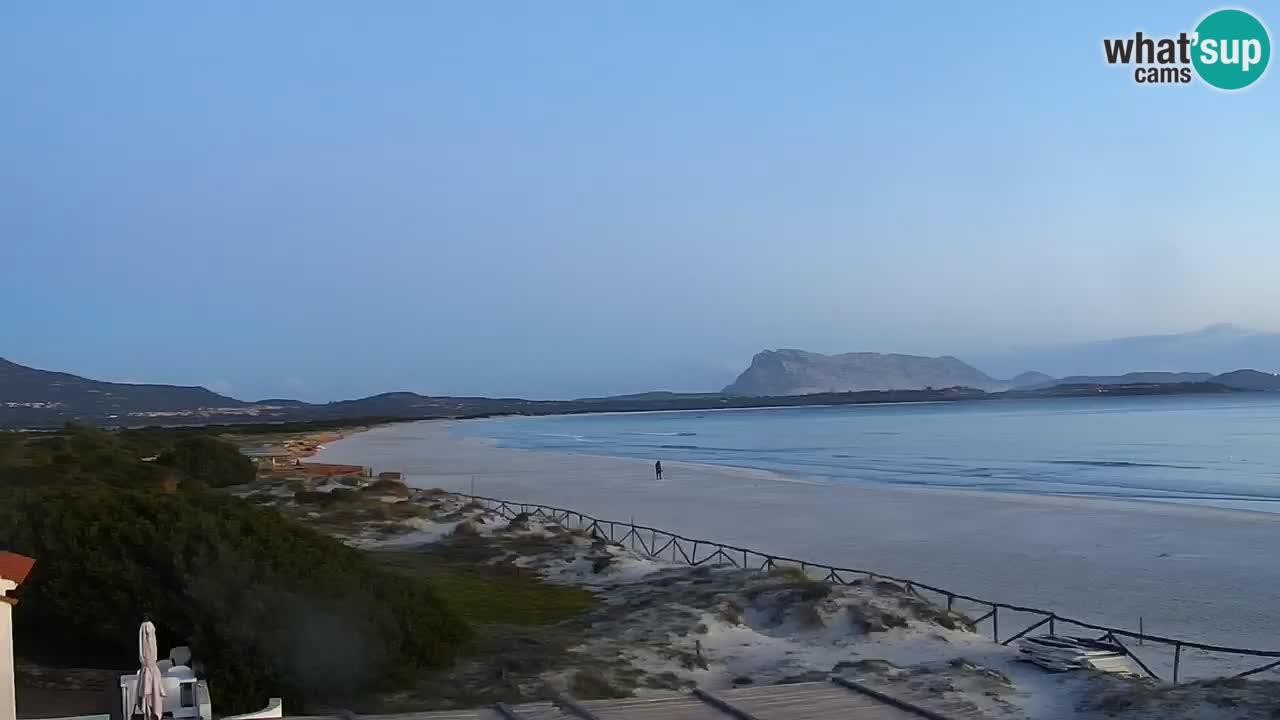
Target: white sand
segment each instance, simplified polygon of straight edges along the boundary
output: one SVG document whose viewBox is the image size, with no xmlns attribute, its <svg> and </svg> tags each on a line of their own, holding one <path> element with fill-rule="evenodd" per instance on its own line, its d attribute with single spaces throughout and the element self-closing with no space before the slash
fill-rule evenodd
<svg viewBox="0 0 1280 720">
<path fill-rule="evenodd" d="M 316 461 L 360 463 L 380 470 L 401 470 L 411 485 L 469 492 L 500 498 L 557 505 L 609 519 L 630 520 L 689 535 L 837 565 L 876 570 L 991 599 L 1049 609 L 1081 619 L 1137 629 L 1138 616 L 1145 616 L 1146 631 L 1221 644 L 1280 650 L 1280 604 L 1273 602 L 1280 585 L 1280 566 L 1272 555 L 1280 543 L 1280 515 L 1135 501 L 1018 495 L 934 488 L 794 482 L 771 473 L 664 461 L 666 481 L 654 482 L 650 461 L 498 448 L 489 443 L 448 433 L 445 423 L 425 422 L 384 427 L 337 441 L 317 455 Z M 1184 670 L 1207 669 L 1198 653 L 1183 653 Z M 1002 618 L 1002 637 L 1019 628 L 1017 618 Z M 1153 650 L 1149 660 L 1163 668 L 1170 660 Z"/>
</svg>

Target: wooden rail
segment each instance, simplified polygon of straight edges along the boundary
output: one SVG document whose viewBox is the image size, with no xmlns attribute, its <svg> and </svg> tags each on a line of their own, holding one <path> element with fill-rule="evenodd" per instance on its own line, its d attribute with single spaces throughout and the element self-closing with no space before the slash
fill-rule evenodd
<svg viewBox="0 0 1280 720">
<path fill-rule="evenodd" d="M 951 610 L 958 599 L 987 608 L 987 612 L 976 619 L 973 625 L 989 621 L 993 639 L 1006 645 L 1047 623 L 1052 634 L 1060 623 L 1096 632 L 1118 646 L 1151 678 L 1160 679 L 1148 666 L 1120 641 L 1120 637 L 1170 646 L 1174 651 L 1172 681 L 1178 683 L 1183 648 L 1190 648 L 1212 653 L 1276 659 L 1232 677 L 1245 677 L 1280 667 L 1280 650 L 1263 650 L 1217 645 L 1132 631 L 1071 618 L 1047 610 L 984 599 L 919 582 L 869 570 L 834 566 L 777 555 L 713 541 L 692 538 L 657 528 L 627 522 L 599 519 L 573 510 L 539 504 L 518 502 L 483 496 L 455 493 L 509 519 L 521 514 L 542 517 L 565 526 L 588 531 L 616 545 L 627 546 L 651 558 L 699 566 L 710 562 L 748 570 L 768 571 L 788 564 L 808 573 L 817 572 L 822 581 L 850 586 L 859 577 L 872 581 L 880 579 L 902 584 L 908 592 L 924 599 L 921 589 L 946 599 L 946 609 Z M 1001 641 L 999 627 L 1000 610 L 1040 616 L 1034 623 Z"/>
</svg>

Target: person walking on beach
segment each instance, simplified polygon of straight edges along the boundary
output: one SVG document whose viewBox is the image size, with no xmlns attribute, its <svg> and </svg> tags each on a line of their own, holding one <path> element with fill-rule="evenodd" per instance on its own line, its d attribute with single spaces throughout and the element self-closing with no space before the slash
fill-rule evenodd
<svg viewBox="0 0 1280 720">
<path fill-rule="evenodd" d="M 661 460 L 656 461 L 654 466 L 656 479 L 657 481 L 661 481 L 663 478 L 663 470 Z"/>
</svg>

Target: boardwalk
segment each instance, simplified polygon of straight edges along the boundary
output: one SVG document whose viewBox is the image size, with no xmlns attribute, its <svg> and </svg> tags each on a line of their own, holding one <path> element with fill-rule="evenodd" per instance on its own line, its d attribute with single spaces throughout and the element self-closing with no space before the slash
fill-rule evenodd
<svg viewBox="0 0 1280 720">
<path fill-rule="evenodd" d="M 712 694 L 697 690 L 689 694 L 610 700 L 584 701 L 564 700 L 558 704 L 546 702 L 455 711 L 369 716 L 370 720 L 823 720 L 834 718 L 850 720 L 981 720 L 982 716 L 970 709 L 950 708 L 927 704 L 919 700 L 887 695 L 859 683 L 832 681 L 728 690 Z M 331 717 L 313 717 L 294 720 L 337 720 Z"/>
</svg>

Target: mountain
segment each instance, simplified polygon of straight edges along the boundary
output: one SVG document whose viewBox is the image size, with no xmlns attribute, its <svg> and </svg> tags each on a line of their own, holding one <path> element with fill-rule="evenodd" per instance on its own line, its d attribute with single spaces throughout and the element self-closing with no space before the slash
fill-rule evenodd
<svg viewBox="0 0 1280 720">
<path fill-rule="evenodd" d="M 79 411 L 109 415 L 136 412 L 168 412 L 199 408 L 244 408 L 249 403 L 218 394 L 202 387 L 148 384 L 117 383 L 92 380 L 67 373 L 35 369 L 0 358 L 0 407 L 75 408 Z"/>
<path fill-rule="evenodd" d="M 908 390 L 962 386 L 984 390 L 1002 390 L 1008 386 L 952 356 L 930 357 L 866 352 L 828 355 L 791 349 L 765 350 L 755 355 L 749 367 L 731 384 L 723 390 L 724 394 L 734 396 L 774 396 L 876 390 Z"/>
<path fill-rule="evenodd" d="M 1181 372 L 1190 369 L 1213 373 L 1222 373 L 1242 368 L 1256 368 L 1266 371 L 1280 370 L 1280 333 L 1262 332 L 1228 324 L 1216 324 L 1188 333 L 1126 337 L 1090 342 L 1031 348 L 969 358 L 979 367 L 998 376 L 1014 374 L 1032 366 L 1058 377 L 1070 375 L 1110 376 L 1123 374 L 1138 368 L 1154 371 Z"/>
<path fill-rule="evenodd" d="M 1214 377 L 1213 382 L 1238 390 L 1274 391 L 1280 390 L 1280 376 L 1249 369 L 1243 369 L 1221 374 Z"/>
</svg>

